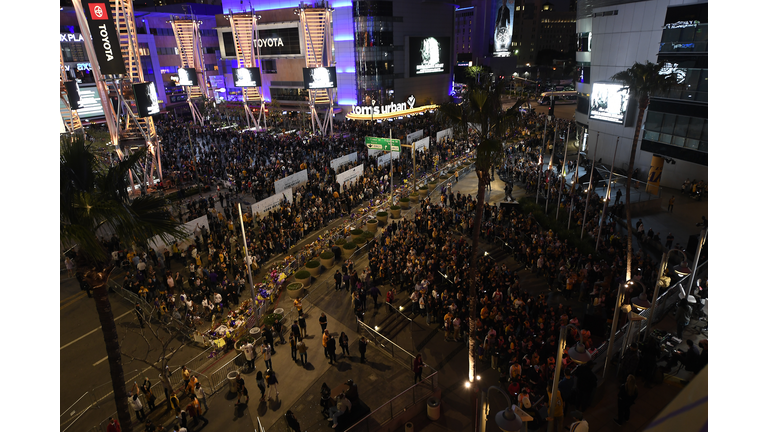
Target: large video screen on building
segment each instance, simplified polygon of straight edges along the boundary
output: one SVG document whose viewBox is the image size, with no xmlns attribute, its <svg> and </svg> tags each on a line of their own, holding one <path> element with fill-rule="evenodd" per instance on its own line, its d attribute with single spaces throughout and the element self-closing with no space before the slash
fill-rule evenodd
<svg viewBox="0 0 768 432">
<path fill-rule="evenodd" d="M 177 86 L 197 86 L 198 84 L 197 73 L 195 68 L 178 68 L 178 76 L 179 80 Z"/>
<path fill-rule="evenodd" d="M 620 124 L 624 123 L 629 97 L 628 90 L 622 84 L 614 83 L 592 83 L 592 93 L 590 99 L 590 105 L 589 118 L 593 119 L 606 121 Z"/>
<path fill-rule="evenodd" d="M 512 55 L 512 36 L 515 0 L 493 0 L 494 7 L 490 10 L 494 18 L 492 30 L 493 31 L 492 38 L 493 44 L 492 53 L 494 57 L 508 57 Z"/>
<path fill-rule="evenodd" d="M 78 115 L 82 120 L 100 117 L 104 117 L 104 112 L 101 103 L 95 84 L 86 84 L 82 85 L 78 85 L 78 89 L 76 91 L 79 95 L 79 100 L 77 108 L 74 105 L 72 99 L 70 99 L 70 103 L 72 109 L 77 111 Z M 60 98 L 61 108 L 65 108 L 64 103 Z M 68 87 L 67 91 L 69 98 L 70 89 Z"/>
<path fill-rule="evenodd" d="M 133 84 L 134 94 L 138 113 L 138 117 L 148 117 L 159 113 L 159 102 L 156 89 L 154 82 L 145 82 L 143 83 Z"/>
<path fill-rule="evenodd" d="M 409 68 L 411 77 L 438 74 L 448 73 L 451 53 L 450 37 L 410 37 L 409 41 Z"/>
<path fill-rule="evenodd" d="M 81 108 L 80 99 L 80 90 L 77 81 L 65 81 L 64 83 L 67 96 L 71 110 L 77 110 Z"/>
<path fill-rule="evenodd" d="M 303 68 L 304 89 L 324 89 L 337 87 L 336 74 L 336 67 L 317 67 L 315 68 Z"/>
<path fill-rule="evenodd" d="M 301 41 L 298 27 L 268 28 L 259 25 L 257 42 L 260 54 L 264 58 L 269 58 L 273 57 L 301 55 Z"/>
<path fill-rule="evenodd" d="M 250 68 L 243 67 L 239 68 L 235 68 L 233 73 L 234 81 L 234 86 L 239 87 L 258 87 L 262 85 L 261 81 L 260 72 L 259 68 Z"/>
</svg>

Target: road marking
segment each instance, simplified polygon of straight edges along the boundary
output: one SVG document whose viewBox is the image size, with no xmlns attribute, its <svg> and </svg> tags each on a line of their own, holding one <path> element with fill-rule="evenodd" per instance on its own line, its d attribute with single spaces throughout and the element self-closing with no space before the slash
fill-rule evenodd
<svg viewBox="0 0 768 432">
<path fill-rule="evenodd" d="M 86 293 L 83 291 L 81 291 L 65 299 L 60 300 L 60 303 L 63 303 L 67 301 L 76 297 L 84 295 Z"/>
<path fill-rule="evenodd" d="M 65 304 L 60 307 L 60 310 L 62 310 L 67 307 L 77 302 L 87 294 L 84 292 L 80 294 L 77 295 L 80 297 L 77 297 Z"/>
<path fill-rule="evenodd" d="M 67 344 L 60 347 L 60 351 L 67 347 L 82 339 L 99 330 L 103 327 L 99 325 L 99 327 L 83 335 Z M 121 318 L 131 313 L 133 311 L 129 310 L 120 316 L 115 318 L 114 321 L 116 321 Z"/>
<path fill-rule="evenodd" d="M 108 359 L 108 356 L 105 356 L 105 357 L 93 364 L 93 366 L 95 366 L 99 364 Z"/>
</svg>

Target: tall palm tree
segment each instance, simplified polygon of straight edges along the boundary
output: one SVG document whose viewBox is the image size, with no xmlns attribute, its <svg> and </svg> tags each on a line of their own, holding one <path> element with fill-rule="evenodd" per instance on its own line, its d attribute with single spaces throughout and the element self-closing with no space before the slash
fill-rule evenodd
<svg viewBox="0 0 768 432">
<path fill-rule="evenodd" d="M 681 85 L 682 77 L 678 73 L 672 72 L 664 74 L 660 73 L 664 64 L 647 62 L 644 64 L 636 63 L 628 69 L 613 75 L 611 79 L 622 83 L 625 89 L 629 90 L 630 100 L 637 100 L 639 105 L 629 163 L 625 194 L 626 200 L 626 220 L 628 235 L 626 280 L 630 280 L 632 276 L 632 260 L 633 254 L 631 224 L 631 213 L 630 198 L 631 178 L 634 168 L 636 152 L 645 113 L 648 107 L 651 95 L 663 93 Z"/>
<path fill-rule="evenodd" d="M 514 106 L 505 112 L 502 109 L 501 97 L 504 93 L 505 86 L 503 81 L 494 82 L 488 74 L 480 71 L 474 71 L 476 79 L 469 82 L 463 101 L 459 104 L 450 102 L 440 105 L 437 112 L 438 120 L 453 125 L 458 136 L 469 136 L 470 127 L 476 129 L 479 135 L 480 142 L 476 151 L 475 169 L 478 179 L 477 201 L 472 236 L 472 252 L 469 279 L 470 283 L 469 300 L 470 304 L 469 341 L 469 380 L 474 380 L 477 374 L 475 340 L 477 304 L 477 291 L 476 276 L 479 235 L 482 221 L 485 197 L 485 188 L 490 182 L 490 170 L 503 159 L 504 151 L 501 139 L 511 126 L 515 125 L 520 116 L 519 107 L 524 103 L 522 99 L 517 101 Z"/>
<path fill-rule="evenodd" d="M 146 155 L 146 149 L 138 151 L 110 168 L 104 165 L 80 136 L 62 138 L 60 158 L 60 241 L 64 244 L 77 246 L 76 264 L 77 270 L 91 287 L 105 343 L 118 418 L 124 430 L 131 431 L 131 421 L 128 406 L 128 394 L 125 383 L 118 335 L 108 295 L 108 283 L 115 265 L 98 236 L 114 234 L 123 244 L 143 247 L 154 235 L 160 235 L 164 238 L 181 237 L 184 233 L 183 227 L 176 221 L 172 220 L 163 199 L 151 196 L 144 196 L 133 199 L 129 198 L 127 177 L 129 169 L 135 167 Z"/>
</svg>

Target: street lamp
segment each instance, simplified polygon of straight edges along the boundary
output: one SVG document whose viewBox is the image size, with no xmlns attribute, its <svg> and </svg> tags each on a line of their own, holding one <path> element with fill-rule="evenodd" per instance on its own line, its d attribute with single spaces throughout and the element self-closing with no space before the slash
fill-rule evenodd
<svg viewBox="0 0 768 432">
<path fill-rule="evenodd" d="M 504 410 L 497 412 L 494 418 L 497 425 L 502 431 L 509 432 L 515 432 L 519 431 L 523 428 L 524 422 L 520 415 L 516 414 L 519 408 L 511 403 L 509 396 L 498 386 L 490 386 L 487 392 L 489 394 L 491 390 L 495 390 L 504 396 L 507 402 L 507 406 Z M 486 422 L 490 416 L 490 403 L 488 400 L 486 413 L 485 411 Z M 523 411 L 523 415 L 528 416 Z"/>
<path fill-rule="evenodd" d="M 568 349 L 568 355 L 573 363 L 580 364 L 585 364 L 591 360 L 591 354 L 587 351 L 583 342 L 583 335 L 575 325 L 568 324 L 561 327 L 558 345 L 554 378 L 552 387 L 551 400 L 549 406 L 549 417 L 554 417 L 555 405 L 551 402 L 557 399 L 558 387 L 562 364 L 563 351 L 567 336 L 566 334 L 567 328 L 571 327 L 577 331 L 579 335 L 579 340 L 572 347 Z M 550 421 L 547 428 L 548 432 L 555 432 L 555 421 Z"/>
</svg>

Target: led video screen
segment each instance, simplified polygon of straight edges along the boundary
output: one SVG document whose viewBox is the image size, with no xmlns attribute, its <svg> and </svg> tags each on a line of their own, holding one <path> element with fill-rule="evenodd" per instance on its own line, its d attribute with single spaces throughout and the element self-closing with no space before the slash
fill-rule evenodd
<svg viewBox="0 0 768 432">
<path fill-rule="evenodd" d="M 303 68 L 304 89 L 324 89 L 337 87 L 336 74 L 336 67 L 317 67 L 315 68 Z"/>
<path fill-rule="evenodd" d="M 438 74 L 448 73 L 449 69 L 451 50 L 450 37 L 410 37 L 409 42 L 409 68 L 411 77 Z"/>
<path fill-rule="evenodd" d="M 176 86 L 197 86 L 198 84 L 197 73 L 195 68 L 178 68 L 178 76 L 179 80 Z"/>
<path fill-rule="evenodd" d="M 139 118 L 140 117 L 148 117 L 159 113 L 159 102 L 156 89 L 154 82 L 147 82 L 143 83 L 133 84 L 134 94 Z"/>
<path fill-rule="evenodd" d="M 629 97 L 628 90 L 622 84 L 614 83 L 592 83 L 592 93 L 590 99 L 590 108 L 589 119 L 601 120 L 620 124 L 624 123 Z"/>
<path fill-rule="evenodd" d="M 64 83 L 70 107 L 73 110 L 77 110 L 81 108 L 81 99 L 79 86 L 77 81 L 66 81 Z"/>
<path fill-rule="evenodd" d="M 234 69 L 234 87 L 258 87 L 262 85 L 261 80 L 259 68 L 247 68 L 243 67 Z"/>
</svg>

